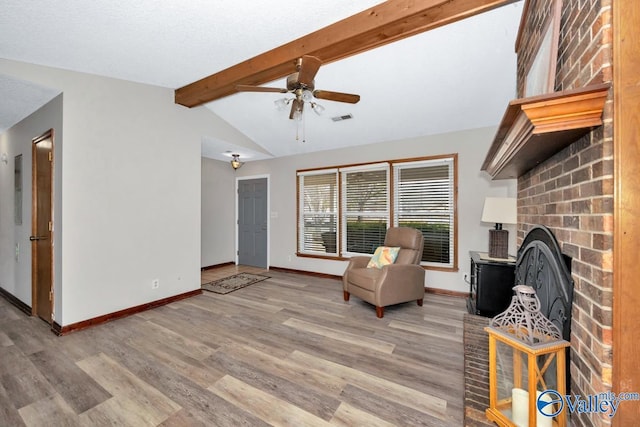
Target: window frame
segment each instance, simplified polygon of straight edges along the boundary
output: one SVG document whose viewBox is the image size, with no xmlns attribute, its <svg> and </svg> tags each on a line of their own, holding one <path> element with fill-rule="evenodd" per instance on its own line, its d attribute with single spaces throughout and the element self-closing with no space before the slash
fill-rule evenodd
<svg viewBox="0 0 640 427">
<path fill-rule="evenodd" d="M 399 173 L 401 169 L 406 169 L 419 168 L 427 166 L 447 165 L 451 176 L 449 183 L 452 209 L 451 218 L 449 223 L 452 228 L 449 239 L 449 263 L 438 263 L 425 261 L 421 262 L 422 266 L 429 269 L 449 271 L 453 270 L 458 271 L 457 260 L 457 253 L 458 243 L 457 232 L 458 228 L 457 219 L 457 154 L 437 156 L 419 159 L 409 159 L 393 162 L 393 203 L 392 225 L 397 226 L 399 222 L 399 205 L 398 201 L 399 197 L 398 193 L 400 182 Z"/>
<path fill-rule="evenodd" d="M 320 169 L 304 171 L 298 171 L 296 179 L 297 197 L 296 233 L 297 247 L 297 256 L 308 256 L 326 258 L 338 258 L 342 250 L 339 245 L 340 223 L 340 186 L 338 168 L 329 168 L 327 169 Z M 304 231 L 301 232 L 301 227 L 304 223 L 304 205 L 305 199 L 301 195 L 304 184 L 304 177 L 311 176 L 326 175 L 335 174 L 336 185 L 335 189 L 336 205 L 336 209 L 335 213 L 336 219 L 336 253 L 323 253 L 318 251 L 306 250 L 303 243 L 304 235 Z"/>
<path fill-rule="evenodd" d="M 395 220 L 396 198 L 395 194 L 396 188 L 396 166 L 402 166 L 410 164 L 426 164 L 433 161 L 451 160 L 452 174 L 453 231 L 450 241 L 450 263 L 445 265 L 420 263 L 423 268 L 430 270 L 453 272 L 458 270 L 458 153 L 440 155 L 351 164 L 329 167 L 302 169 L 296 171 L 296 256 L 332 260 L 348 260 L 353 256 L 371 254 L 349 253 L 345 252 L 345 240 L 343 219 L 345 219 L 343 193 L 343 173 L 356 170 L 370 170 L 381 165 L 387 166 L 387 187 L 388 191 L 387 210 L 388 214 L 387 225 L 396 224 Z M 337 254 L 306 251 L 301 250 L 300 244 L 301 226 L 300 220 L 301 210 L 301 197 L 300 176 L 308 174 L 322 174 L 325 173 L 336 173 L 338 187 L 337 214 Z"/>
</svg>

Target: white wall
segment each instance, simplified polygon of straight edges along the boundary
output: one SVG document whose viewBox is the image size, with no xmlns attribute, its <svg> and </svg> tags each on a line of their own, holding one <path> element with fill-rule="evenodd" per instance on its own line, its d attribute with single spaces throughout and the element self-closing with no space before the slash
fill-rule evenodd
<svg viewBox="0 0 640 427">
<path fill-rule="evenodd" d="M 469 250 L 487 251 L 488 247 L 488 231 L 492 226 L 480 221 L 485 196 L 516 196 L 516 180 L 492 181 L 480 168 L 495 134 L 495 128 L 479 129 L 392 142 L 382 143 L 246 163 L 238 172 L 239 177 L 245 175 L 271 174 L 271 207 L 270 232 L 272 237 L 270 245 L 270 265 L 275 266 L 338 275 L 342 274 L 347 263 L 343 261 L 332 261 L 296 256 L 296 169 L 326 167 L 348 164 L 443 154 L 458 153 L 458 260 L 459 272 L 426 271 L 426 285 L 430 287 L 462 292 L 468 292 L 468 286 L 463 280 L 463 274 L 469 271 Z M 515 229 L 510 229 L 510 253 L 515 253 Z"/>
<path fill-rule="evenodd" d="M 29 305 L 31 292 L 30 261 L 24 249 L 30 247 L 30 140 L 52 127 L 55 131 L 54 266 L 55 320 L 63 326 L 199 288 L 201 267 L 235 259 L 235 204 L 234 189 L 236 176 L 270 175 L 271 198 L 270 265 L 342 275 L 346 262 L 296 257 L 296 169 L 459 152 L 459 265 L 462 272 L 468 269 L 468 250 L 487 248 L 489 225 L 479 222 L 484 196 L 515 196 L 515 181 L 492 182 L 478 170 L 495 132 L 490 128 L 247 163 L 234 174 L 225 163 L 200 159 L 200 143 L 203 136 L 210 136 L 255 149 L 245 137 L 205 108 L 187 109 L 173 103 L 173 90 L 0 59 L 0 72 L 59 90 L 63 95 L 0 137 L 0 152 L 7 152 L 11 161 L 18 152 L 25 154 L 24 215 L 22 227 L 13 226 L 13 166 L 0 164 L 0 256 L 0 285 Z M 459 273 L 427 271 L 427 286 L 460 291 L 468 290 Z M 151 280 L 160 279 L 160 289 L 151 289 Z M 15 263 L 15 243 L 20 244 L 20 255 Z M 515 235 L 512 231 L 511 253 L 515 248 Z M 213 220 L 201 223 L 201 214 Z"/>
<path fill-rule="evenodd" d="M 63 326 L 196 289 L 200 287 L 201 175 L 200 145 L 203 136 L 210 136 L 242 145 L 248 140 L 205 108 L 188 109 L 173 103 L 174 90 L 0 59 L 0 73 L 56 89 L 63 93 L 63 117 L 64 137 L 56 140 L 56 167 L 60 171 L 55 210 L 55 234 L 62 240 L 56 249 L 55 294 L 55 321 Z M 22 277 L 2 284 L 22 296 L 30 292 L 30 277 Z M 13 241 L 13 236 L 5 236 L 3 219 L 2 248 Z M 160 288 L 151 289 L 152 279 L 160 279 Z"/>
<path fill-rule="evenodd" d="M 235 174 L 229 163 L 202 157 L 201 217 L 202 217 L 201 267 L 207 267 L 236 260 L 234 249 L 235 245 L 235 205 L 236 201 L 235 182 Z"/>
<path fill-rule="evenodd" d="M 0 153 L 8 153 L 8 164 L 0 163 L 0 234 L 0 286 L 27 305 L 32 306 L 31 281 L 31 244 L 29 240 L 31 233 L 32 139 L 41 135 L 50 129 L 56 129 L 54 136 L 54 155 L 60 152 L 57 142 L 62 139 L 62 95 L 59 95 L 24 120 L 7 131 L 0 136 Z M 16 225 L 14 219 L 14 157 L 22 154 L 22 224 Z M 60 167 L 55 167 L 54 172 L 54 206 L 60 202 Z M 58 268 L 54 268 L 55 273 L 60 271 L 59 249 L 61 240 L 59 234 L 54 234 L 54 246 L 56 250 L 54 261 Z M 54 225 L 58 230 L 60 226 L 59 218 L 53 217 Z"/>
</svg>

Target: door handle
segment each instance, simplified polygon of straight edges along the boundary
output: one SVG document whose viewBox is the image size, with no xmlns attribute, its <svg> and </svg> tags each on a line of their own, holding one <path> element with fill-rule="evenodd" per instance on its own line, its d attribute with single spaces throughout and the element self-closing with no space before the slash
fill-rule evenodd
<svg viewBox="0 0 640 427">
<path fill-rule="evenodd" d="M 48 238 L 48 236 L 30 236 L 29 239 L 31 241 L 47 240 Z"/>
</svg>

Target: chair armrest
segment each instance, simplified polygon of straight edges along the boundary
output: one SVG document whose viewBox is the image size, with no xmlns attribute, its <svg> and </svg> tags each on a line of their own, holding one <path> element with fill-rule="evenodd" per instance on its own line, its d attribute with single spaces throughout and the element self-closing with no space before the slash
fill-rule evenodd
<svg viewBox="0 0 640 427">
<path fill-rule="evenodd" d="M 354 256 L 350 258 L 349 263 L 344 272 L 342 277 L 343 285 L 343 289 L 348 292 L 348 274 L 350 269 L 359 268 L 366 268 L 367 265 L 371 257 L 367 256 Z"/>
<path fill-rule="evenodd" d="M 366 268 L 367 265 L 371 258 L 370 256 L 355 256 L 351 257 L 348 265 L 345 271 L 346 271 L 352 268 Z"/>
<path fill-rule="evenodd" d="M 402 301 L 408 301 L 414 297 L 417 299 L 421 298 L 424 293 L 424 289 L 425 271 L 423 267 L 413 264 L 391 264 L 383 267 L 382 275 L 376 285 L 376 303 L 380 306 L 384 306 L 396 303 Z"/>
</svg>

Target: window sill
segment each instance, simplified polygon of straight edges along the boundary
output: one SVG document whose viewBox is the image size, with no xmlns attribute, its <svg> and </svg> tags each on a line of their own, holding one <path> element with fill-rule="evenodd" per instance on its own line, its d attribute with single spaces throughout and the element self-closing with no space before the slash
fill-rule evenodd
<svg viewBox="0 0 640 427">
<path fill-rule="evenodd" d="M 323 255 L 315 254 L 303 253 L 297 252 L 296 255 L 297 257 L 306 258 L 312 258 L 328 260 L 344 261 L 348 261 L 350 259 L 336 255 Z"/>
<path fill-rule="evenodd" d="M 295 256 L 302 258 L 312 258 L 324 260 L 339 261 L 349 261 L 351 257 L 347 257 L 334 255 L 324 255 L 304 253 L 297 252 Z M 436 271 L 451 272 L 458 272 L 459 270 L 458 266 L 446 267 L 441 267 L 433 266 L 421 265 L 422 268 L 426 270 Z M 364 254 L 362 255 L 353 255 L 356 256 L 373 256 Z"/>
</svg>

